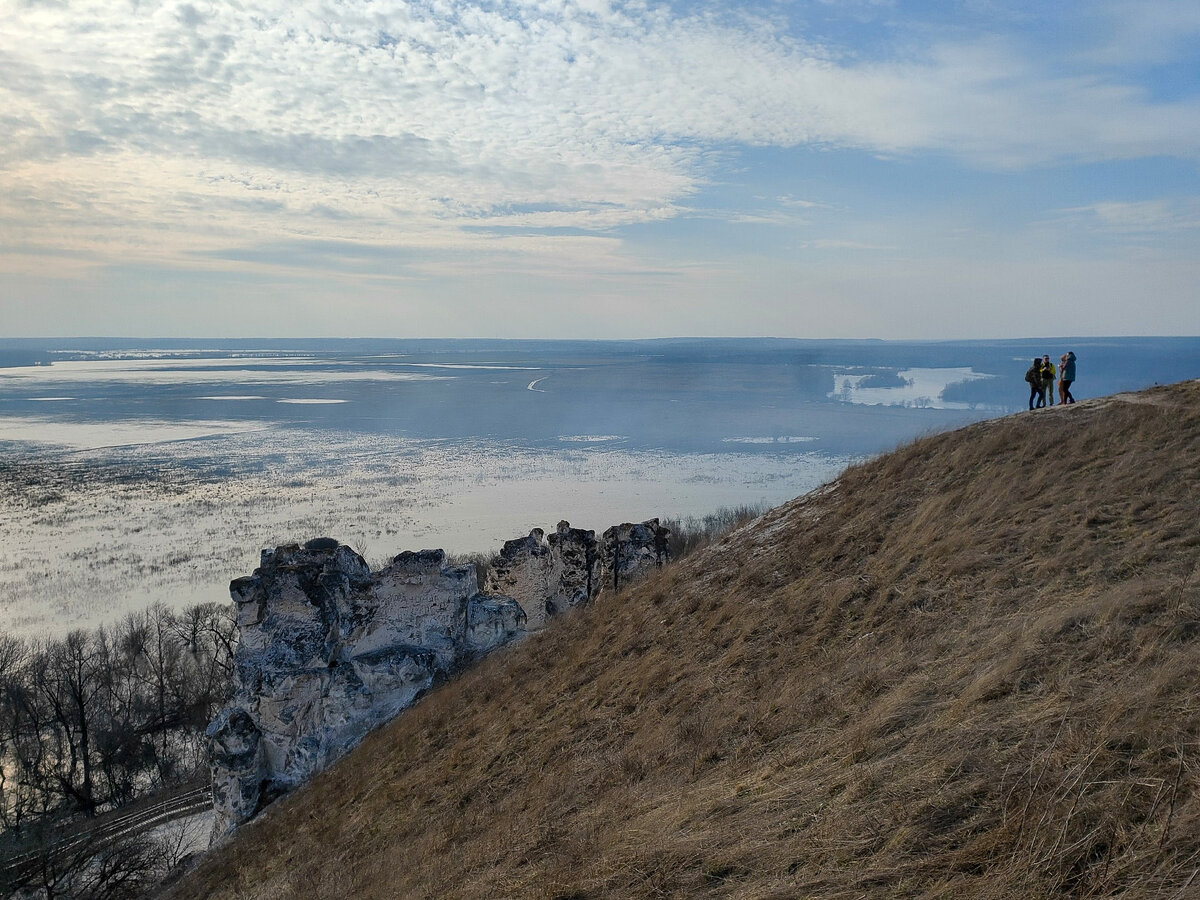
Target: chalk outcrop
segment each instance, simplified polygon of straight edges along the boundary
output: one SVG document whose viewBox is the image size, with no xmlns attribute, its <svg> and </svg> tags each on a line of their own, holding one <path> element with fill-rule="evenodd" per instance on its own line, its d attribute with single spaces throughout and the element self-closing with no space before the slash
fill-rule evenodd
<svg viewBox="0 0 1200 900">
<path fill-rule="evenodd" d="M 491 561 L 486 586 L 488 591 L 514 598 L 526 612 L 528 630 L 539 630 L 554 615 L 594 598 L 601 585 L 598 549 L 594 531 L 572 528 L 567 521 L 561 521 L 548 539 L 541 528 L 534 528 L 527 537 L 507 541 L 498 555 Z"/>
<path fill-rule="evenodd" d="M 441 550 L 402 553 L 375 575 L 356 552 L 330 538 L 264 551 L 257 571 L 230 584 L 239 626 L 234 699 L 208 727 L 218 833 L 223 833 L 254 816 L 260 808 L 326 766 L 360 740 L 366 732 L 408 706 L 438 679 L 471 659 L 514 638 L 524 630 L 524 612 L 511 598 L 480 595 L 473 566 L 447 567 Z"/>
<path fill-rule="evenodd" d="M 603 589 L 615 591 L 661 567 L 669 558 L 669 529 L 661 526 L 658 519 L 654 518 L 640 523 L 626 523 L 611 527 L 603 533 L 600 544 L 600 555 Z"/>
<path fill-rule="evenodd" d="M 239 628 L 233 701 L 208 726 L 216 836 L 224 835 L 345 753 L 371 729 L 399 713 L 443 677 L 493 649 L 544 626 L 553 616 L 596 597 L 603 587 L 620 588 L 666 561 L 668 531 L 655 520 L 612 527 L 598 543 L 594 531 L 577 529 L 562 521 L 548 538 L 540 528 L 507 543 L 491 564 L 485 593 L 480 593 L 474 566 L 447 566 L 443 550 L 403 552 L 375 574 L 357 552 L 329 537 L 264 551 L 255 573 L 230 583 Z"/>
</svg>

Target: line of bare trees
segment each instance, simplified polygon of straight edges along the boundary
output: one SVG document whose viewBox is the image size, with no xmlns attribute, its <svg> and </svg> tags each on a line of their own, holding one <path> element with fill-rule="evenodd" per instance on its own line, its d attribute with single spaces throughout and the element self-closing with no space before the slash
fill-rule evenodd
<svg viewBox="0 0 1200 900">
<path fill-rule="evenodd" d="M 18 840 L 23 833 L 64 819 L 89 817 L 196 777 L 207 768 L 203 729 L 230 695 L 235 630 L 230 607 L 206 602 L 177 613 L 159 604 L 129 615 L 114 626 L 93 631 L 75 631 L 62 638 L 31 640 L 0 634 L 0 826 L 8 843 Z"/>
</svg>

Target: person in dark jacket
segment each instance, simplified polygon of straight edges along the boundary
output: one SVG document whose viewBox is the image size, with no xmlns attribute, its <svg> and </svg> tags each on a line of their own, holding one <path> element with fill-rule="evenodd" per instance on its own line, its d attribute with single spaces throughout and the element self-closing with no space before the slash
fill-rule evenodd
<svg viewBox="0 0 1200 900">
<path fill-rule="evenodd" d="M 1061 357 L 1060 378 L 1060 404 L 1075 403 L 1075 398 L 1071 395 L 1070 387 L 1076 377 L 1076 355 L 1071 351 Z"/>
<path fill-rule="evenodd" d="M 1025 380 L 1030 386 L 1031 391 L 1029 401 L 1029 410 L 1035 409 L 1035 400 L 1036 406 L 1040 408 L 1045 406 L 1045 395 L 1041 372 L 1041 362 L 1040 358 L 1034 358 L 1031 366 L 1025 374 Z"/>
</svg>

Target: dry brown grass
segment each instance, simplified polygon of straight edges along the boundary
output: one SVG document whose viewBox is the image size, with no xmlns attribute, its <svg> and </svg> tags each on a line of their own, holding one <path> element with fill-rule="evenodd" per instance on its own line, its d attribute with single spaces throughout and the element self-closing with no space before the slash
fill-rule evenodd
<svg viewBox="0 0 1200 900">
<path fill-rule="evenodd" d="M 849 471 L 829 490 L 786 505 L 631 591 L 578 611 L 557 627 L 486 661 L 368 738 L 353 755 L 250 825 L 175 890 L 174 897 L 586 898 L 617 897 L 861 898 L 1196 897 L 1200 887 L 1200 383 L 1185 383 L 1136 395 L 1013 416 L 925 439 Z"/>
</svg>

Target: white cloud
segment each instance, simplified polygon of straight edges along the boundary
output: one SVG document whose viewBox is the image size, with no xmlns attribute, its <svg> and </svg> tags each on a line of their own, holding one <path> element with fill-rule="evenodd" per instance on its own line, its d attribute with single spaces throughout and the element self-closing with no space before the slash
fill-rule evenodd
<svg viewBox="0 0 1200 900">
<path fill-rule="evenodd" d="M 1063 217 L 1101 230 L 1122 234 L 1151 236 L 1200 228 L 1200 198 L 1175 198 L 1130 202 L 1104 201 L 1061 211 Z"/>
<path fill-rule="evenodd" d="M 1108 0 L 1095 6 L 1091 27 L 1097 32 L 1095 42 L 1084 49 L 1079 56 L 1086 60 L 1115 65 L 1148 63 L 1157 66 L 1194 52 L 1200 32 L 1200 6 L 1192 0 L 1140 0 L 1136 3 Z"/>
<path fill-rule="evenodd" d="M 426 256 L 371 273 L 387 278 L 462 268 L 462 252 L 488 267 L 527 266 L 534 271 L 641 271 L 608 235 L 621 226 L 661 221 L 684 212 L 718 160 L 744 146 L 822 145 L 891 155 L 934 151 L 973 165 L 1013 168 L 1062 160 L 1127 158 L 1145 154 L 1200 156 L 1200 105 L 1194 96 L 1156 104 L 1132 81 L 1043 61 L 1014 38 L 963 38 L 930 44 L 904 58 L 873 61 L 817 46 L 736 8 L 677 16 L 666 6 L 605 0 L 286 2 L 76 0 L 63 5 L 0 0 L 0 224 L 9 250 L 0 267 L 29 274 L 40 265 L 27 251 L 64 256 L 77 266 L 117 260 L 196 269 L 288 268 L 296 262 L 225 251 L 265 243 L 341 242 L 348 258 L 328 271 L 353 270 L 355 247 L 403 248 Z M 1139 45 L 1157 47 L 1178 6 L 1155 0 Z M 805 221 L 786 212 L 741 209 L 724 214 L 730 221 L 792 225 Z M 815 201 L 780 199 L 781 210 L 810 208 Z M 317 254 L 310 265 L 325 267 L 331 254 Z"/>
<path fill-rule="evenodd" d="M 848 250 L 881 251 L 893 251 L 898 248 L 891 246 L 878 245 L 855 241 L 832 239 L 819 239 L 808 243 L 804 246 L 810 246 L 815 249 Z"/>
<path fill-rule="evenodd" d="M 800 208 L 804 209 L 819 208 L 828 205 L 817 202 L 798 198 L 788 195 L 782 195 L 776 198 L 776 203 L 783 207 Z"/>
<path fill-rule="evenodd" d="M 836 88 L 834 105 L 845 113 L 845 131 L 835 142 L 900 153 L 931 149 L 979 166 L 1010 168 L 1058 162 L 1133 158 L 1149 155 L 1200 156 L 1200 104 L 1194 97 L 1174 102 L 1151 103 L 1140 89 L 1091 74 L 1069 76 L 1054 74 L 1028 60 L 1006 40 L 986 39 L 967 44 L 952 44 L 935 47 L 927 60 L 905 64 L 868 65 L 845 75 Z"/>
</svg>

